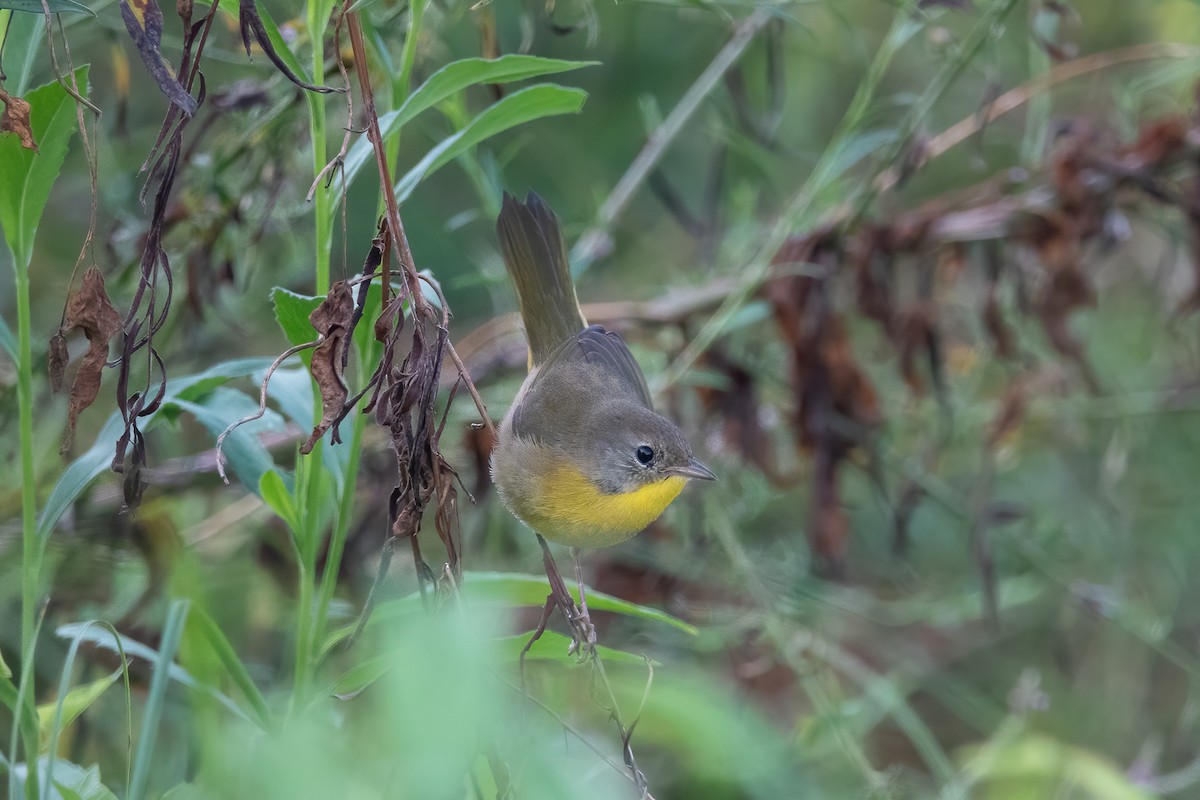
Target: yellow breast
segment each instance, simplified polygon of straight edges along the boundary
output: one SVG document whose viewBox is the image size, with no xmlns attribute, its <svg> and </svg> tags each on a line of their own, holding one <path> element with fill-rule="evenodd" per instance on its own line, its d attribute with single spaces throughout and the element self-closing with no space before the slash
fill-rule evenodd
<svg viewBox="0 0 1200 800">
<path fill-rule="evenodd" d="M 672 476 L 624 494 L 605 494 L 575 468 L 564 465 L 548 472 L 542 480 L 536 507 L 526 510 L 528 524 L 548 539 L 571 546 L 589 548 L 609 546 L 627 540 L 653 522 L 679 494 L 687 482 L 684 478 Z"/>
</svg>

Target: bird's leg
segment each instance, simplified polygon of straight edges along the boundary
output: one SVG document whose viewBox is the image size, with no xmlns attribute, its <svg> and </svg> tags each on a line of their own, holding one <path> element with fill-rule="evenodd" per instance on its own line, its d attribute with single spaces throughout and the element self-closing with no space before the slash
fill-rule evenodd
<svg viewBox="0 0 1200 800">
<path fill-rule="evenodd" d="M 561 574 L 544 538 L 538 533 L 538 539 L 543 551 L 543 562 L 555 603 L 562 612 L 572 628 L 573 643 L 569 649 L 570 654 L 586 649 L 594 652 L 595 631 L 586 615 L 576 604 Z"/>
<path fill-rule="evenodd" d="M 586 593 L 582 573 L 582 569 L 579 548 L 573 546 L 570 550 L 574 565 L 575 575 L 579 592 L 580 602 L 578 619 L 585 641 L 586 648 L 593 650 L 597 640 L 595 628 L 591 621 L 586 602 Z"/>
</svg>

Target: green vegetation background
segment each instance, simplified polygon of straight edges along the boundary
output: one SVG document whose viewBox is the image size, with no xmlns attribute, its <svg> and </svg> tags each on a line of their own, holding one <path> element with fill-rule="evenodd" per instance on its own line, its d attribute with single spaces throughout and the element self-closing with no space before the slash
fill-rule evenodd
<svg viewBox="0 0 1200 800">
<path fill-rule="evenodd" d="M 893 555 L 890 512 L 864 454 L 842 468 L 842 499 L 851 527 L 842 579 L 817 578 L 806 532 L 812 464 L 790 427 L 789 355 L 764 300 L 752 297 L 722 331 L 721 350 L 750 372 L 777 480 L 739 453 L 698 390 L 729 387 L 704 365 L 689 370 L 662 396 L 722 480 L 690 489 L 647 534 L 586 559 L 589 585 L 630 605 L 594 604 L 609 679 L 655 798 L 928 797 L 1079 798 L 1200 797 L 1200 610 L 1196 319 L 1174 315 L 1192 283 L 1190 234 L 1178 210 L 1144 204 L 1130 210 L 1128 240 L 1087 256 L 1099 301 L 1072 321 L 1104 390 L 1097 398 L 1068 373 L 996 447 L 993 496 L 1016 520 L 991 530 L 999 629 L 987 625 L 984 584 L 969 542 L 982 443 L 1013 372 L 992 356 L 978 320 L 979 264 L 941 302 L 953 437 L 934 465 L 920 456 L 945 416 L 934 397 L 909 393 L 888 342 L 864 319 L 850 322 L 856 355 L 876 385 L 884 418 L 877 465 L 892 490 L 907 476 L 925 489 L 903 558 Z M 76 136 L 39 228 L 29 273 L 35 369 L 32 442 L 19 437 L 15 359 L 0 351 L 0 651 L 15 688 L 38 707 L 43 776 L 51 748 L 57 763 L 49 796 L 76 797 L 637 797 L 592 671 L 568 657 L 563 636 L 539 643 L 523 700 L 515 657 L 544 597 L 538 546 L 486 489 L 468 434 L 475 410 L 459 391 L 441 446 L 479 503 L 459 493 L 465 570 L 461 596 L 442 584 L 433 614 L 423 613 L 407 545 L 398 547 L 366 634 L 347 650 L 335 644 L 355 624 L 378 570 L 395 467 L 383 433 L 365 426 L 356 485 L 342 508 L 347 539 L 322 640 L 296 647 L 303 582 L 319 580 L 338 507 L 332 487 L 310 507 L 314 573 L 297 577 L 296 529 L 278 513 L 305 468 L 344 478 L 346 456 L 329 447 L 299 468 L 295 448 L 313 401 L 299 368 L 287 369 L 260 433 L 285 483 L 223 486 L 204 457 L 216 439 L 197 407 L 228 423 L 254 408 L 261 368 L 290 344 L 277 322 L 273 288 L 314 295 L 313 162 L 307 101 L 260 55 L 244 58 L 234 16 L 220 14 L 203 64 L 210 98 L 235 86 L 266 93 L 250 110 L 202 111 L 188 131 L 166 247 L 175 268 L 176 302 L 158 342 L 171 379 L 213 371 L 221 380 L 181 394 L 148 435 L 151 483 L 136 514 L 121 512 L 120 477 L 103 471 L 53 527 L 37 577 L 41 628 L 35 655 L 22 654 L 21 447 L 32 447 L 39 510 L 71 461 L 87 453 L 114 409 L 112 375 L 81 421 L 73 453 L 59 457 L 67 399 L 51 395 L 42 363 L 67 294 L 91 206 L 86 158 Z M 839 121 L 897 20 L 913 26 L 800 221 L 800 234 L 870 181 L 915 101 L 991 4 L 851 2 L 779 4 L 779 120 L 769 147 L 740 127 L 729 87 L 719 82 L 667 150 L 657 173 L 698 217 L 711 204 L 715 226 L 697 236 L 643 183 L 611 230 L 613 249 L 579 278 L 584 302 L 654 300 L 741 276 L 756 247 L 839 135 Z M 750 5 L 682 2 L 559 3 L 553 19 L 579 29 L 555 35 L 539 3 L 430 3 L 415 50 L 414 87 L 451 60 L 480 55 L 481 23 L 492 17 L 501 53 L 517 52 L 528 26 L 531 55 L 598 63 L 548 79 L 588 92 L 581 113 L 542 118 L 490 139 L 420 183 L 401 210 L 417 266 L 437 277 L 453 310 L 452 341 L 516 307 L 495 248 L 493 222 L 502 190 L 536 190 L 557 210 L 572 241 L 582 233 L 653 131 L 723 47 Z M 1041 175 L 1051 134 L 1063 119 L 1083 118 L 1129 140 L 1149 118 L 1190 112 L 1200 55 L 1102 69 L 1045 92 L 930 164 L 872 210 L 882 217 L 1019 167 Z M 90 64 L 88 98 L 98 106 L 99 223 L 96 254 L 118 310 L 129 303 L 147 211 L 138 200 L 144 161 L 167 106 L 132 49 L 115 3 L 64 18 L 75 65 Z M 1044 38 L 1080 57 L 1130 45 L 1198 41 L 1200 5 L 1182 0 L 1134 3 L 1093 1 L 1059 13 L 1059 3 L 1018 2 L 919 124 L 924 137 L 974 115 L 983 100 L 1055 68 Z M 376 228 L 379 186 L 369 163 L 335 218 L 329 270 L 333 280 L 357 273 Z M 496 97 L 476 85 L 403 128 L 399 175 Z M 521 379 L 520 344 L 509 336 L 471 354 L 491 416 L 499 419 Z M 631 326 L 629 337 L 653 385 L 707 320 L 711 307 L 679 324 Z M 0 720 L 4 791 L 23 788 L 28 742 L 10 711 L 23 701 L 6 694 Z M 361 10 L 393 58 L 399 58 L 409 20 L 407 4 L 377 0 Z M 769 107 L 769 54 L 760 36 L 739 60 L 751 108 Z M 266 3 L 304 63 L 312 61 L 303 10 Z M 1034 360 L 1058 362 L 1040 328 L 1005 305 Z M 0 316 L 16 330 L 13 264 L 0 258 Z M 109 633 L 76 623 L 112 622 L 134 657 L 125 686 Z M 341 140 L 344 103 L 326 98 L 328 156 Z M 165 56 L 177 58 L 179 22 L 166 4 Z M 431 522 L 421 536 L 435 569 L 442 555 Z M 30 87 L 53 78 L 45 53 L 37 55 Z M 381 113 L 391 108 L 381 66 L 373 62 Z M 175 667 L 150 669 L 158 651 L 174 654 Z M 716 153 L 724 154 L 719 190 L 710 192 Z"/>
</svg>

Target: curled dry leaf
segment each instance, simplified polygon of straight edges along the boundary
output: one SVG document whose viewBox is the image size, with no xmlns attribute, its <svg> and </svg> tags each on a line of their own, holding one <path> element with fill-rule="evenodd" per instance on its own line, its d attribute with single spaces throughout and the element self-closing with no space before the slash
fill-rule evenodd
<svg viewBox="0 0 1200 800">
<path fill-rule="evenodd" d="M 22 147 L 37 153 L 38 149 L 32 133 L 30 116 L 31 110 L 30 104 L 23 98 L 11 95 L 0 86 L 0 103 L 4 104 L 4 109 L 0 116 L 0 134 L 15 134 L 18 138 Z"/>
<path fill-rule="evenodd" d="M 311 372 L 322 396 L 322 418 L 300 449 L 301 454 L 309 454 L 317 442 L 342 411 L 349 393 L 344 377 L 344 365 L 343 352 L 348 346 L 355 305 L 353 296 L 346 282 L 340 281 L 332 286 L 326 298 L 309 316 L 310 323 L 324 338 L 314 351 L 311 360 Z"/>
<path fill-rule="evenodd" d="M 60 451 L 64 455 L 72 446 L 78 415 L 95 401 L 101 384 L 102 370 L 107 360 L 110 339 L 122 328 L 122 320 L 106 294 L 103 274 L 93 265 L 84 273 L 80 288 L 68 301 L 63 329 L 60 336 L 77 328 L 82 330 L 89 342 L 89 349 L 81 361 L 71 389 L 66 433 Z M 66 342 L 59 346 L 59 358 Z M 52 343 L 52 353 L 56 346 Z"/>
<path fill-rule="evenodd" d="M 265 26 L 257 10 L 255 0 L 239 0 L 239 21 L 243 43 L 247 56 L 251 55 L 251 41 L 257 44 L 268 58 L 287 79 L 300 88 L 318 93 L 345 92 L 344 88 L 320 86 L 305 82 L 291 70 L 276 50 L 268 34 Z"/>
</svg>

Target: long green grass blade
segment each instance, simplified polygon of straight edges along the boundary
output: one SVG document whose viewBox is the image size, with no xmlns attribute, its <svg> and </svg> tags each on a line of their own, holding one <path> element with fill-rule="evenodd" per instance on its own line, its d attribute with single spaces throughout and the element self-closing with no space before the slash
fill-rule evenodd
<svg viewBox="0 0 1200 800">
<path fill-rule="evenodd" d="M 162 633 L 160 648 L 158 652 L 158 667 L 153 674 L 142 719 L 140 737 L 135 755 L 128 794 L 129 800 L 141 800 L 145 795 L 151 767 L 155 743 L 171 673 L 162 666 L 172 663 L 179 646 L 190 607 L 187 600 L 176 600 L 171 604 Z"/>
<path fill-rule="evenodd" d="M 272 716 L 268 704 L 233 647 L 212 618 L 201 609 L 192 609 L 187 623 L 195 627 L 200 633 L 218 658 L 251 707 L 259 725 L 264 731 L 273 728 Z"/>
<path fill-rule="evenodd" d="M 471 86 L 485 84 L 502 84 L 564 72 L 594 65 L 599 62 L 558 60 L 525 55 L 509 54 L 496 59 L 470 58 L 453 62 L 438 70 L 410 95 L 399 108 L 380 117 L 379 122 L 382 136 L 386 139 L 394 135 L 405 125 L 426 110 Z M 361 137 L 352 147 L 345 161 L 346 183 L 351 183 L 363 168 L 374 159 L 373 147 L 365 137 Z"/>
</svg>

